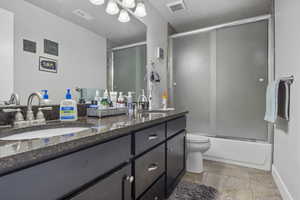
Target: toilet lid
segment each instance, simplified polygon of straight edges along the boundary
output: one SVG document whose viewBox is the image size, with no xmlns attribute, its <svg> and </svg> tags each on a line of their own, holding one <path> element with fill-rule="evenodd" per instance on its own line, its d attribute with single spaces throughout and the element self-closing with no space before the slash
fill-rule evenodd
<svg viewBox="0 0 300 200">
<path fill-rule="evenodd" d="M 200 136 L 202 135 L 191 134 L 187 134 L 187 141 L 197 142 L 201 143 L 205 143 L 209 142 L 209 138 L 208 137 Z"/>
</svg>

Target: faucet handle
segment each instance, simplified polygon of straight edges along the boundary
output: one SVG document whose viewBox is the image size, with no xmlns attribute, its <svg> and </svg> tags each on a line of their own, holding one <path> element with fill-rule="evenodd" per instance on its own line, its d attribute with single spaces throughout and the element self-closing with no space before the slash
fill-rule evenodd
<svg viewBox="0 0 300 200">
<path fill-rule="evenodd" d="M 2 111 L 6 113 L 19 112 L 22 110 L 19 108 L 15 109 L 3 109 Z"/>
<path fill-rule="evenodd" d="M 41 107 L 37 109 L 40 111 L 44 111 L 45 110 L 50 111 L 54 108 L 50 107 Z"/>
<path fill-rule="evenodd" d="M 52 110 L 52 107 L 40 107 L 39 109 L 38 107 L 38 112 L 36 118 L 38 120 L 45 120 L 45 117 L 42 111 L 47 110 Z"/>
<path fill-rule="evenodd" d="M 23 111 L 19 108 L 15 109 L 3 109 L 3 112 L 9 113 L 16 112 L 15 117 L 15 122 L 25 121 L 24 120 L 24 118 L 22 113 L 20 112 Z"/>
</svg>

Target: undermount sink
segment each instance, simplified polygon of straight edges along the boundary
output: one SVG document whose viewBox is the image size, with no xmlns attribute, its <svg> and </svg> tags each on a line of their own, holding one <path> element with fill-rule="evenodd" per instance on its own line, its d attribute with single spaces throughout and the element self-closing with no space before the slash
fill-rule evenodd
<svg viewBox="0 0 300 200">
<path fill-rule="evenodd" d="M 68 135 L 80 132 L 89 130 L 91 128 L 85 127 L 66 127 L 62 128 L 55 128 L 39 130 L 23 132 L 23 133 L 16 134 L 1 138 L 0 139 L 0 140 L 5 141 L 18 140 L 24 140 L 37 139 L 48 138 L 56 136 Z"/>
</svg>

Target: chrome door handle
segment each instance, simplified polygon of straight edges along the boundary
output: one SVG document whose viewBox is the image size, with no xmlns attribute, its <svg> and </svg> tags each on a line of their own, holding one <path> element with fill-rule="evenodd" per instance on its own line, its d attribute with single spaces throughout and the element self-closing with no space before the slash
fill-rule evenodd
<svg viewBox="0 0 300 200">
<path fill-rule="evenodd" d="M 158 136 L 156 135 L 150 135 L 148 138 L 148 140 L 154 140 L 158 138 Z"/>
<path fill-rule="evenodd" d="M 149 172 L 157 170 L 159 168 L 157 164 L 151 164 L 148 168 L 148 170 Z"/>
</svg>

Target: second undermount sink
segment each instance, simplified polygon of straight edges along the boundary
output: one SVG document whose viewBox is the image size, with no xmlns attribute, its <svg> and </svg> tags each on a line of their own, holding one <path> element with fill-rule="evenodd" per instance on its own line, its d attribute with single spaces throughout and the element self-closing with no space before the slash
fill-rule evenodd
<svg viewBox="0 0 300 200">
<path fill-rule="evenodd" d="M 37 139 L 48 138 L 52 137 L 59 136 L 74 134 L 80 132 L 89 130 L 91 128 L 85 127 L 64 127 L 62 128 L 54 128 L 41 130 L 29 131 L 17 134 L 11 135 L 6 137 L 0 138 L 0 140 L 8 141 L 17 140 L 24 140 Z"/>
</svg>

